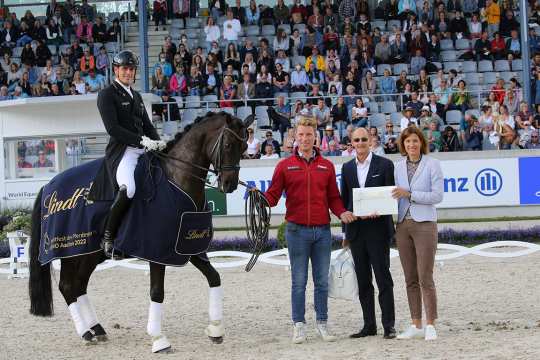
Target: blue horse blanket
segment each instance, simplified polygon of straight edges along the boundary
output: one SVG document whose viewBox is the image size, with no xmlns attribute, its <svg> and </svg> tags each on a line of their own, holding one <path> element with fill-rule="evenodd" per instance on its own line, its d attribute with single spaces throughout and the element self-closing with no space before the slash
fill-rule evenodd
<svg viewBox="0 0 540 360">
<path fill-rule="evenodd" d="M 190 196 L 176 185 L 167 179 L 157 158 L 146 154 L 141 156 L 135 172 L 136 192 L 130 208 L 124 218 L 115 240 L 115 249 L 127 255 L 165 265 L 178 266 L 185 265 L 194 254 L 207 261 L 206 252 L 213 236 L 212 215 L 206 204 L 205 210 L 198 210 Z M 101 251 L 100 243 L 103 236 L 106 218 L 112 202 L 87 202 L 85 196 L 104 159 L 99 159 L 59 174 L 44 187 L 42 198 L 42 237 L 39 260 L 43 265 L 55 259 L 76 256 Z"/>
</svg>

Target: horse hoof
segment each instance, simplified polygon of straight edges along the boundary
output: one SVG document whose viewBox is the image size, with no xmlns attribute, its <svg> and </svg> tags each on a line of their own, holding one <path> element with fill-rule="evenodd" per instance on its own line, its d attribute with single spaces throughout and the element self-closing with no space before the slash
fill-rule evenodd
<svg viewBox="0 0 540 360">
<path fill-rule="evenodd" d="M 154 353 L 168 353 L 172 351 L 171 349 L 171 345 L 168 340 L 163 334 L 159 336 L 153 338 L 152 351 Z"/>
<path fill-rule="evenodd" d="M 91 328 L 91 330 L 95 336 L 98 342 L 104 342 L 108 341 L 108 337 L 107 334 L 104 329 L 99 323 Z"/>
<path fill-rule="evenodd" d="M 92 332 L 88 331 L 82 335 L 82 339 L 85 345 L 93 345 L 97 344 L 98 340 L 97 339 Z"/>
<path fill-rule="evenodd" d="M 213 342 L 211 343 L 218 344 L 222 344 L 223 342 L 223 337 L 210 337 L 209 335 L 209 339 Z"/>
</svg>

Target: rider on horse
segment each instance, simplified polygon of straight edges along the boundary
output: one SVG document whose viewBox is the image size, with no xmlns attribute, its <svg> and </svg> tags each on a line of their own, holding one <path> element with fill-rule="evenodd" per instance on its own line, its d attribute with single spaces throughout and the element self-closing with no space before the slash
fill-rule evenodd
<svg viewBox="0 0 540 360">
<path fill-rule="evenodd" d="M 98 93 L 97 105 L 105 127 L 110 139 L 107 146 L 104 165 L 92 185 L 88 196 L 89 200 L 114 200 L 106 223 L 102 246 L 106 255 L 111 258 L 113 250 L 113 243 L 124 216 L 129 208 L 132 199 L 135 193 L 135 186 L 134 173 L 139 157 L 146 150 L 161 150 L 166 147 L 166 143 L 160 139 L 147 114 L 141 95 L 130 86 L 134 81 L 139 59 L 130 51 L 125 49 L 113 57 L 113 67 L 115 78 L 112 84 Z"/>
</svg>

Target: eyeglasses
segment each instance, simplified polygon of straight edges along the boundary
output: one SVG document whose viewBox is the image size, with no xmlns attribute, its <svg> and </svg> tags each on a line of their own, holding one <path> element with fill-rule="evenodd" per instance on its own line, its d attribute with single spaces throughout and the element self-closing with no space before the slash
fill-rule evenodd
<svg viewBox="0 0 540 360">
<path fill-rule="evenodd" d="M 272 134 L 266 134 L 266 137 L 272 137 Z"/>
<path fill-rule="evenodd" d="M 386 128 L 393 128 L 393 125 L 386 125 Z"/>
<path fill-rule="evenodd" d="M 367 142 L 370 140 L 366 137 L 363 137 L 359 138 L 354 138 L 353 141 L 354 143 L 363 142 Z"/>
</svg>

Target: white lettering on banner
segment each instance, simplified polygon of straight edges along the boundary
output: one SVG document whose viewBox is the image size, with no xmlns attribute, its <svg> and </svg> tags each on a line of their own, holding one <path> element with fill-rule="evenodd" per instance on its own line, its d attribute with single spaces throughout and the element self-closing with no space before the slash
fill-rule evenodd
<svg viewBox="0 0 540 360">
<path fill-rule="evenodd" d="M 518 159 L 514 158 L 499 159 L 459 160 L 440 161 L 444 177 L 444 201 L 437 206 L 441 208 L 452 208 L 506 206 L 519 205 Z M 270 188 L 274 167 L 256 167 L 252 168 L 240 168 L 240 179 L 264 192 Z M 235 192 L 227 195 L 227 215 L 244 215 L 244 200 L 247 193 L 243 187 L 239 187 Z M 272 208 L 272 214 L 285 214 L 285 195 L 282 198 L 276 207 Z M 341 173 L 341 163 L 336 166 L 336 179 L 339 189 L 339 184 Z"/>
</svg>

